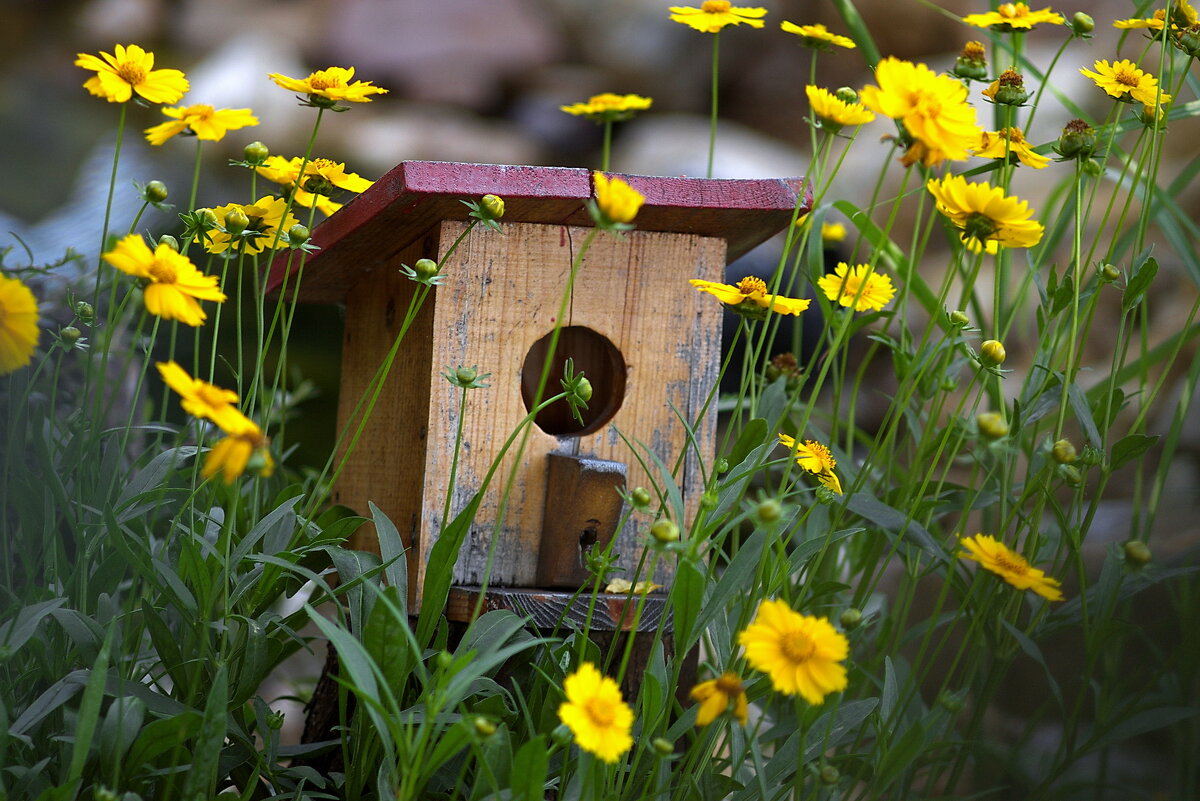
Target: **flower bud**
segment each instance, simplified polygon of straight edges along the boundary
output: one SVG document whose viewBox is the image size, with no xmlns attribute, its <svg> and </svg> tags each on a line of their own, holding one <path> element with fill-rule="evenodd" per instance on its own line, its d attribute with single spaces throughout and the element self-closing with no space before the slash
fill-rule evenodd
<svg viewBox="0 0 1200 801">
<path fill-rule="evenodd" d="M 493 194 L 487 194 L 482 197 L 480 204 L 481 208 L 489 215 L 491 219 L 498 219 L 502 218 L 505 212 L 505 203 L 501 198 Z"/>
<path fill-rule="evenodd" d="M 164 234 L 159 237 L 158 242 L 159 245 L 166 245 L 174 251 L 179 253 L 180 245 L 176 237 L 169 234 Z"/>
<path fill-rule="evenodd" d="M 1101 163 L 1094 159 L 1089 159 L 1082 162 L 1082 168 L 1085 174 L 1093 178 L 1098 178 L 1103 174 L 1104 169 Z"/>
<path fill-rule="evenodd" d="M 478 370 L 474 367 L 459 366 L 455 371 L 455 378 L 462 384 L 469 384 L 474 381 L 478 376 Z"/>
<path fill-rule="evenodd" d="M 570 729 L 564 724 L 559 724 L 551 733 L 551 739 L 557 744 L 564 747 L 571 744 L 573 738 Z"/>
<path fill-rule="evenodd" d="M 497 729 L 496 725 L 491 721 L 481 716 L 476 716 L 473 720 L 473 727 L 476 734 L 481 738 L 487 738 L 496 733 Z"/>
<path fill-rule="evenodd" d="M 839 621 L 842 627 L 847 630 L 853 630 L 861 624 L 862 618 L 862 612 L 856 608 L 847 608 L 839 615 Z"/>
<path fill-rule="evenodd" d="M 642 510 L 648 508 L 653 498 L 647 489 L 639 486 L 634 489 L 630 495 L 630 501 L 635 508 Z"/>
<path fill-rule="evenodd" d="M 819 777 L 822 784 L 829 785 L 833 785 L 837 784 L 840 778 L 840 773 L 833 765 L 823 765 L 819 771 Z"/>
<path fill-rule="evenodd" d="M 249 224 L 249 219 L 245 212 L 238 208 L 230 210 L 225 216 L 224 223 L 225 231 L 233 237 L 243 232 Z"/>
<path fill-rule="evenodd" d="M 979 432 L 983 437 L 992 440 L 997 440 L 1006 436 L 1009 432 L 1009 427 L 1002 415 L 996 412 L 984 412 L 976 416 L 976 421 Z"/>
<path fill-rule="evenodd" d="M 448 669 L 453 663 L 453 655 L 447 651 L 441 649 L 436 656 L 436 664 L 439 669 L 444 670 Z"/>
<path fill-rule="evenodd" d="M 277 730 L 281 729 L 284 723 L 285 717 L 284 713 L 272 710 L 266 717 L 266 722 L 269 729 L 273 730 Z"/>
<path fill-rule="evenodd" d="M 778 500 L 774 499 L 767 499 L 760 502 L 756 508 L 756 514 L 759 520 L 764 523 L 770 523 L 779 519 L 782 515 L 782 507 Z"/>
<path fill-rule="evenodd" d="M 119 796 L 115 791 L 107 787 L 101 785 L 96 787 L 93 791 L 93 801 L 118 801 Z"/>
<path fill-rule="evenodd" d="M 951 324 L 958 328 L 966 327 L 970 321 L 968 316 L 963 310 L 956 310 L 950 313 L 949 318 Z"/>
<path fill-rule="evenodd" d="M 1023 88 L 1023 77 L 1017 72 L 1011 68 L 1004 71 L 999 77 L 988 89 L 984 90 L 983 94 L 993 100 L 996 104 L 1018 106 L 1024 104 L 1031 94 Z"/>
<path fill-rule="evenodd" d="M 713 466 L 714 471 L 719 474 L 725 473 L 729 470 L 730 466 L 728 459 L 722 457 L 717 459 Z"/>
<path fill-rule="evenodd" d="M 699 505 L 701 509 L 710 510 L 716 507 L 718 503 L 718 497 L 716 493 L 712 491 L 706 491 L 701 496 L 699 500 Z"/>
<path fill-rule="evenodd" d="M 1058 473 L 1067 484 L 1072 487 L 1079 487 L 1083 482 L 1083 477 L 1078 468 L 1071 464 L 1060 464 L 1057 469 Z"/>
<path fill-rule="evenodd" d="M 427 258 L 421 258 L 413 265 L 413 269 L 419 278 L 424 279 L 428 279 L 438 274 L 439 268 L 436 262 Z"/>
<path fill-rule="evenodd" d="M 59 336 L 63 343 L 69 346 L 73 345 L 82 337 L 82 332 L 76 326 L 68 326 L 60 329 Z"/>
<path fill-rule="evenodd" d="M 1131 564 L 1140 567 L 1148 563 L 1152 557 L 1152 553 L 1146 544 L 1139 540 L 1131 540 L 1124 543 L 1123 548 L 1124 556 L 1126 561 Z"/>
<path fill-rule="evenodd" d="M 308 241 L 311 234 L 310 230 L 304 225 L 298 223 L 289 228 L 288 233 L 289 242 L 294 245 L 301 245 Z"/>
<path fill-rule="evenodd" d="M 93 305 L 85 301 L 77 301 L 73 308 L 75 316 L 85 323 L 91 323 L 95 317 L 95 311 Z"/>
<path fill-rule="evenodd" d="M 1093 18 L 1087 14 L 1082 12 L 1076 12 L 1073 16 L 1071 22 L 1071 27 L 1074 33 L 1079 36 L 1093 32 L 1095 24 Z"/>
<path fill-rule="evenodd" d="M 146 201 L 153 203 L 160 203 L 166 200 L 168 194 L 168 190 L 166 186 L 162 181 L 156 180 L 152 180 L 145 185 L 143 195 Z"/>
<path fill-rule="evenodd" d="M 656 753 L 662 756 L 670 756 L 674 754 L 675 748 L 674 743 L 662 737 L 657 737 L 652 740 L 652 745 Z"/>
<path fill-rule="evenodd" d="M 936 700 L 938 704 L 949 712 L 954 713 L 961 711 L 963 704 L 962 698 L 950 692 L 941 692 Z"/>
<path fill-rule="evenodd" d="M 981 81 L 986 79 L 988 70 L 985 51 L 981 42 L 971 41 L 966 44 L 958 57 L 952 70 L 953 74 L 961 78 Z"/>
<path fill-rule="evenodd" d="M 255 140 L 244 147 L 243 154 L 244 160 L 249 164 L 258 165 L 264 163 L 270 155 L 270 151 L 266 145 L 260 141 Z"/>
<path fill-rule="evenodd" d="M 848 104 L 856 104 L 860 101 L 858 94 L 852 87 L 844 86 L 837 89 L 834 93 L 835 97 Z"/>
<path fill-rule="evenodd" d="M 1076 461 L 1078 457 L 1076 449 L 1070 441 L 1066 439 L 1060 439 L 1053 444 L 1051 451 L 1052 458 L 1059 464 L 1070 464 Z"/>
<path fill-rule="evenodd" d="M 1073 119 L 1065 125 L 1054 150 L 1064 158 L 1087 158 L 1094 152 L 1097 142 L 1097 137 L 1094 129 L 1081 119 Z"/>
<path fill-rule="evenodd" d="M 1102 281 L 1112 283 L 1121 277 L 1121 271 L 1115 266 L 1109 263 L 1105 263 L 1100 268 L 1100 276 Z"/>
<path fill-rule="evenodd" d="M 585 404 L 593 397 L 593 388 L 591 382 L 585 377 L 580 376 L 577 380 L 574 393 L 577 398 Z"/>
<path fill-rule="evenodd" d="M 1184 53 L 1193 58 L 1200 57 L 1200 25 L 1193 25 L 1175 34 L 1174 42 Z M 1174 6 L 1175 10 L 1178 10 L 1178 6 Z"/>
<path fill-rule="evenodd" d="M 945 392 L 952 392 L 957 386 L 957 382 L 953 376 L 947 375 L 942 377 L 940 384 L 940 389 Z"/>
<path fill-rule="evenodd" d="M 201 218 L 203 226 L 207 231 L 219 227 L 220 222 L 217 218 L 215 213 L 212 209 L 206 208 L 196 209 L 196 213 Z"/>
<path fill-rule="evenodd" d="M 662 518 L 655 522 L 650 529 L 650 534 L 658 543 L 667 544 L 680 540 L 680 531 L 677 525 L 667 518 Z"/>
<path fill-rule="evenodd" d="M 1002 343 L 996 340 L 986 340 L 981 345 L 979 353 L 980 360 L 985 367 L 997 367 L 1005 362 L 1006 356 L 1006 352 Z"/>
</svg>

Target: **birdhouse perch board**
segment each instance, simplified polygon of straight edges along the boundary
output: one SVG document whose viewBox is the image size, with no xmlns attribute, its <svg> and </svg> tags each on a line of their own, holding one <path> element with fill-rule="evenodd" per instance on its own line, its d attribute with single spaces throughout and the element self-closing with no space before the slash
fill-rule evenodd
<svg viewBox="0 0 1200 801">
<path fill-rule="evenodd" d="M 300 266 L 296 251 L 275 258 L 267 292 L 294 294 L 301 301 L 346 305 L 337 430 L 349 426 L 365 392 L 399 334 L 418 285 L 399 271 L 422 257 L 439 261 L 452 250 L 441 271 L 444 277 L 410 322 L 374 409 L 334 488 L 334 500 L 364 513 L 370 500 L 396 524 L 408 553 L 410 600 L 416 610 L 431 550 L 442 529 L 445 497 L 455 471 L 450 518 L 470 502 L 507 438 L 529 413 L 554 328 L 562 327 L 544 397 L 555 394 L 566 357 L 589 378 L 594 391 L 581 428 L 560 401 L 537 417 L 523 448 L 515 441 L 483 497 L 454 569 L 460 614 L 490 565 L 488 587 L 509 598 L 513 589 L 573 592 L 587 579 L 581 552 L 616 534 L 619 563 L 631 577 L 642 548 L 631 523 L 614 532 L 621 510 L 619 489 L 661 483 L 655 464 L 675 467 L 687 528 L 702 489 L 697 457 L 713 458 L 716 412 L 699 415 L 718 378 L 722 306 L 689 286 L 688 279 L 722 280 L 726 263 L 786 226 L 797 209 L 799 180 L 719 180 L 621 176 L 647 198 L 630 233 L 599 232 L 578 271 L 564 320 L 556 320 L 573 260 L 590 231 L 585 202 L 593 195 L 590 170 L 404 161 L 314 230 L 313 243 L 320 248 Z M 454 248 L 470 221 L 462 202 L 487 194 L 499 195 L 507 203 L 500 233 L 479 225 Z M 463 364 L 490 374 L 486 388 L 469 390 L 460 421 L 461 390 L 440 375 Z M 364 525 L 349 545 L 378 551 L 373 528 Z M 670 581 L 670 566 L 660 562 L 654 580 Z M 455 440 L 461 425 L 461 447 L 454 465 Z M 504 513 L 499 501 L 512 476 Z M 679 417 L 694 427 L 691 438 Z"/>
</svg>

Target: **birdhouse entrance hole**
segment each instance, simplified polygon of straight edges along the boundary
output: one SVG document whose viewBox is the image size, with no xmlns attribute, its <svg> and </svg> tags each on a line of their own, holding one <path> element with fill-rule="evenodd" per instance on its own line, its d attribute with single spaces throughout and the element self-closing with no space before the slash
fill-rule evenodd
<svg viewBox="0 0 1200 801">
<path fill-rule="evenodd" d="M 585 326 L 566 326 L 561 329 L 555 352 L 550 361 L 549 374 L 542 397 L 550 397 L 561 392 L 564 365 L 567 358 L 573 359 L 574 371 L 587 377 L 593 388 L 593 395 L 586 409 L 581 410 L 583 425 L 573 418 L 565 401 L 553 404 L 536 416 L 535 423 L 543 432 L 560 437 L 573 437 L 593 433 L 606 424 L 620 409 L 626 391 L 626 364 L 622 355 L 609 339 Z M 552 332 L 533 344 L 524 361 L 521 372 L 521 392 L 526 411 L 532 410 L 539 379 L 549 350 Z"/>
</svg>

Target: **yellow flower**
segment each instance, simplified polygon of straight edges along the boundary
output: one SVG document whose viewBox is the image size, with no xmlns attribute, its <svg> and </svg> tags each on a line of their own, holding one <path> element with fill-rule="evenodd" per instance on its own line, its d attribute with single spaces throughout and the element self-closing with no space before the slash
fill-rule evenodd
<svg viewBox="0 0 1200 801">
<path fill-rule="evenodd" d="M 624 578 L 614 578 L 605 587 L 604 592 L 611 594 L 628 594 L 632 591 L 633 594 L 646 594 L 662 588 L 662 586 L 649 581 L 640 581 L 635 584 Z"/>
<path fill-rule="evenodd" d="M 992 187 L 986 183 L 968 183 L 962 176 L 948 175 L 940 181 L 932 179 L 927 182 L 927 189 L 934 196 L 938 210 L 964 232 L 965 238 L 974 239 L 982 246 L 990 239 L 1005 247 L 1031 247 L 1039 242 L 1044 232 L 1043 226 L 1030 218 L 1033 213 L 1026 202 L 1004 194 L 1003 187 Z"/>
<path fill-rule="evenodd" d="M 123 272 L 148 281 L 143 291 L 144 301 L 147 311 L 164 319 L 173 319 L 192 326 L 199 326 L 207 317 L 197 300 L 224 301 L 226 296 L 217 288 L 218 278 L 201 273 L 186 256 L 180 254 L 166 244 L 159 244 L 152 252 L 139 234 L 130 234 L 118 242 L 113 250 L 103 254 L 104 260 Z"/>
<path fill-rule="evenodd" d="M 371 187 L 373 182 L 354 173 L 346 172 L 344 164 L 321 158 L 310 159 L 304 166 L 304 180 L 300 181 L 300 167 L 303 160 L 300 156 L 289 159 L 279 156 L 271 156 L 255 171 L 267 179 L 295 190 L 293 201 L 296 206 L 311 208 L 315 206 L 327 216 L 340 209 L 342 204 L 333 201 L 328 197 L 336 189 L 360 193 Z M 298 183 L 304 188 L 297 188 Z"/>
<path fill-rule="evenodd" d="M 287 231 L 299 221 L 289 212 L 285 219 L 283 215 L 287 205 L 285 199 L 264 196 L 255 203 L 247 205 L 232 203 L 212 209 L 218 221 L 223 223 L 227 214 L 236 209 L 242 211 L 250 221 L 245 230 L 254 234 L 247 237 L 240 235 L 233 237 L 228 233 L 219 229 L 209 231 L 203 245 L 209 253 L 221 253 L 231 249 L 251 253 L 258 253 L 269 247 L 284 248 L 288 246 Z"/>
<path fill-rule="evenodd" d="M 905 158 L 906 165 L 919 160 L 928 167 L 946 159 L 965 160 L 971 147 L 978 142 L 980 129 L 976 122 L 976 111 L 966 101 L 968 92 L 966 86 L 950 76 L 935 73 L 925 65 L 889 57 L 879 61 L 875 76 L 878 86 L 865 86 L 860 95 L 863 103 L 876 112 L 901 121 L 914 142 Z"/>
<path fill-rule="evenodd" d="M 873 120 L 875 115 L 864 106 L 858 103 L 847 103 L 829 91 L 812 85 L 807 85 L 806 92 L 812 112 L 824 127 L 831 127 L 836 131 L 843 126 L 850 125 L 858 126 Z"/>
<path fill-rule="evenodd" d="M 1192 5 L 1186 0 L 1178 0 L 1172 3 L 1172 29 L 1187 28 L 1197 25 L 1200 20 L 1200 16 Z M 1155 11 L 1151 18 L 1135 18 L 1113 21 L 1113 27 L 1120 29 L 1152 29 L 1161 31 L 1164 27 L 1166 14 L 1165 10 L 1161 9 Z"/>
<path fill-rule="evenodd" d="M 787 695 L 800 695 L 812 705 L 821 704 L 827 695 L 846 689 L 847 683 L 846 667 L 840 663 L 849 656 L 849 641 L 832 626 L 828 619 L 802 615 L 794 611 L 783 600 L 767 600 L 762 602 L 753 622 L 738 635 L 738 643 L 745 647 L 747 660 L 755 669 L 768 673 L 776 690 Z"/>
<path fill-rule="evenodd" d="M 823 222 L 821 230 L 822 241 L 828 243 L 839 243 L 844 241 L 847 235 L 847 231 L 846 226 L 842 223 L 833 223 Z"/>
<path fill-rule="evenodd" d="M 192 377 L 175 361 L 165 362 L 155 363 L 164 382 L 174 391 L 181 396 L 181 406 L 188 413 L 198 418 L 210 420 L 224 430 L 230 429 L 237 430 L 243 416 L 234 406 L 238 401 L 237 393 Z"/>
<path fill-rule="evenodd" d="M 718 678 L 702 682 L 694 686 L 690 692 L 691 697 L 701 704 L 696 719 L 697 726 L 705 726 L 727 711 L 732 702 L 734 706 L 733 715 L 744 727 L 748 720 L 748 701 L 744 686 L 736 674 L 724 673 Z"/>
<path fill-rule="evenodd" d="M 846 307 L 853 305 L 855 311 L 860 312 L 869 310 L 878 311 L 887 306 L 895 295 L 895 289 L 889 276 L 874 272 L 869 264 L 861 264 L 851 268 L 845 262 L 837 264 L 834 275 L 827 274 L 821 277 L 817 283 L 828 299 Z"/>
<path fill-rule="evenodd" d="M 297 79 L 274 73 L 268 75 L 276 84 L 283 88 L 308 95 L 310 100 L 314 98 L 323 98 L 329 101 L 372 102 L 371 95 L 388 93 L 388 90 L 373 85 L 371 81 L 351 81 L 355 73 L 355 68 L 330 67 L 312 73 L 304 79 Z"/>
<path fill-rule="evenodd" d="M 590 97 L 588 101 L 561 106 L 559 110 L 575 116 L 584 116 L 597 122 L 629 120 L 636 112 L 649 109 L 653 103 L 652 99 L 634 94 L 619 95 L 611 93 L 604 93 Z"/>
<path fill-rule="evenodd" d="M 836 467 L 836 461 L 828 447 L 810 439 L 798 444 L 795 439 L 783 433 L 778 433 L 779 443 L 794 453 L 797 465 L 808 472 L 816 476 L 820 483 L 839 495 L 844 494 L 840 482 L 834 471 Z"/>
<path fill-rule="evenodd" d="M 631 709 L 622 699 L 620 688 L 611 678 L 603 676 L 592 663 L 583 663 L 576 672 L 564 680 L 564 691 L 567 699 L 558 709 L 558 717 L 572 732 L 578 745 L 604 762 L 613 763 L 632 746 L 631 729 L 634 715 Z"/>
<path fill-rule="evenodd" d="M 39 339 L 37 300 L 31 291 L 21 280 L 0 275 L 0 375 L 5 375 L 30 364 Z"/>
<path fill-rule="evenodd" d="M 109 102 L 127 102 L 135 92 L 151 103 L 170 104 L 178 102 L 188 90 L 189 84 L 181 71 L 173 69 L 153 69 L 155 55 L 134 44 L 127 46 L 115 45 L 113 55 L 102 51 L 99 57 L 89 54 L 79 53 L 74 64 L 84 69 L 96 71 L 96 75 L 88 79 L 83 85 L 92 95 L 105 98 Z"/>
<path fill-rule="evenodd" d="M 959 556 L 977 561 L 984 568 L 998 575 L 1011 585 L 1022 590 L 1029 589 L 1050 601 L 1062 601 L 1063 597 L 1058 580 L 1046 576 L 1042 570 L 1032 567 L 1022 555 L 1013 551 L 989 535 L 978 534 L 973 537 L 960 538 L 960 543 L 968 550 L 959 552 Z"/>
<path fill-rule="evenodd" d="M 1047 166 L 1050 159 L 1035 152 L 1026 141 L 1020 128 L 1012 127 L 994 132 L 983 132 L 980 145 L 974 148 L 974 154 L 979 157 L 1003 159 L 1007 156 L 1015 156 L 1021 163 L 1035 169 L 1041 169 Z"/>
<path fill-rule="evenodd" d="M 258 125 L 259 121 L 252 113 L 250 109 L 223 109 L 217 110 L 204 103 L 191 106 L 161 109 L 162 113 L 175 121 L 162 123 L 145 130 L 145 138 L 152 145 L 162 145 L 169 139 L 189 129 L 199 140 L 220 141 L 227 131 Z"/>
<path fill-rule="evenodd" d="M 670 7 L 670 19 L 689 26 L 698 31 L 708 33 L 719 33 L 725 26 L 745 24 L 755 28 L 761 28 L 765 25 L 761 18 L 766 15 L 767 9 L 760 7 L 735 7 L 727 0 L 704 0 L 699 9 L 691 7 Z"/>
<path fill-rule="evenodd" d="M 257 454 L 259 461 L 258 474 L 269 477 L 274 471 L 274 462 L 268 449 L 269 441 L 255 423 L 234 408 L 233 413 L 224 415 L 220 425 L 227 435 L 214 444 L 207 454 L 201 473 L 206 480 L 221 472 L 224 484 L 229 484 L 244 473 L 252 457 Z"/>
<path fill-rule="evenodd" d="M 1055 13 L 1048 7 L 1038 11 L 1033 11 L 1024 3 L 1003 3 L 995 11 L 979 14 L 972 14 L 962 18 L 965 23 L 976 27 L 987 28 L 1004 33 L 1023 30 L 1029 30 L 1041 23 L 1061 25 L 1066 21 L 1060 14 Z"/>
<path fill-rule="evenodd" d="M 1081 68 L 1082 74 L 1093 79 L 1096 85 L 1109 95 L 1123 102 L 1136 102 L 1153 107 L 1157 103 L 1168 103 L 1172 97 L 1165 92 L 1160 95 L 1157 80 L 1153 75 L 1142 70 L 1132 61 L 1122 60 L 1110 63 L 1106 60 L 1101 60 L 1094 63 L 1095 72 Z"/>
<path fill-rule="evenodd" d="M 849 49 L 857 48 L 855 42 L 850 38 L 832 33 L 822 24 L 805 25 L 801 26 L 788 21 L 784 21 L 780 23 L 782 30 L 802 37 L 804 46 L 827 52 L 833 46 Z"/>
<path fill-rule="evenodd" d="M 645 200 L 644 196 L 619 177 L 610 178 L 602 172 L 594 171 L 593 177 L 597 207 L 604 221 L 611 224 L 628 225 L 633 221 Z"/>
<path fill-rule="evenodd" d="M 781 296 L 768 294 L 765 280 L 751 276 L 741 279 L 735 286 L 699 279 L 691 279 L 690 283 L 700 291 L 709 293 L 731 307 L 739 307 L 743 310 L 753 311 L 753 307 L 773 311 L 780 314 L 798 315 L 809 307 L 810 299 L 794 299 Z"/>
</svg>

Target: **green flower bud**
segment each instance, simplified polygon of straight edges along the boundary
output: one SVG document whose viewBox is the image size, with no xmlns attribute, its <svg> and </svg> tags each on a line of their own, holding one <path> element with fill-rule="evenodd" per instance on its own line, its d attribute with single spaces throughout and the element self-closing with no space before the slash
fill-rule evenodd
<svg viewBox="0 0 1200 801">
<path fill-rule="evenodd" d="M 201 218 L 203 226 L 207 231 L 219 227 L 220 222 L 217 218 L 215 213 L 212 209 L 206 208 L 196 209 L 196 213 Z"/>
<path fill-rule="evenodd" d="M 458 382 L 462 384 L 469 384 L 474 381 L 478 376 L 478 370 L 474 367 L 459 366 L 455 371 L 455 376 Z"/>
<path fill-rule="evenodd" d="M 858 94 L 852 87 L 844 86 L 837 89 L 834 94 L 838 99 L 848 104 L 857 104 L 859 100 Z"/>
<path fill-rule="evenodd" d="M 564 724 L 559 724 L 551 733 L 551 739 L 557 744 L 564 747 L 570 745 L 573 739 L 570 729 Z"/>
<path fill-rule="evenodd" d="M 657 737 L 652 740 L 652 745 L 656 753 L 664 757 L 673 755 L 675 751 L 675 746 L 673 742 L 661 737 Z"/>
<path fill-rule="evenodd" d="M 1131 540 L 1124 543 L 1123 548 L 1125 560 L 1132 565 L 1139 567 L 1143 566 L 1149 562 L 1152 558 L 1152 554 L 1149 548 L 1144 542 L 1137 540 Z"/>
<path fill-rule="evenodd" d="M 675 542 L 680 539 L 680 531 L 677 525 L 666 517 L 658 520 L 651 526 L 650 531 L 651 536 L 658 542 L 662 544 L 667 544 Z"/>
<path fill-rule="evenodd" d="M 1079 487 L 1083 481 L 1083 477 L 1078 468 L 1071 464 L 1060 464 L 1057 469 L 1058 473 L 1069 486 L 1074 487 Z"/>
<path fill-rule="evenodd" d="M 819 771 L 819 777 L 822 784 L 829 785 L 833 785 L 837 784 L 840 778 L 840 773 L 833 765 L 823 765 Z"/>
<path fill-rule="evenodd" d="M 980 434 L 984 437 L 991 440 L 997 440 L 1006 436 L 1009 432 L 1009 427 L 1002 415 L 996 412 L 985 412 L 977 415 L 976 420 L 977 426 Z"/>
<path fill-rule="evenodd" d="M 477 735 L 481 738 L 487 738 L 496 733 L 497 729 L 496 725 L 491 721 L 481 716 L 476 716 L 473 721 L 473 727 Z"/>
<path fill-rule="evenodd" d="M 162 181 L 152 180 L 145 185 L 143 193 L 145 200 L 151 203 L 160 203 L 166 200 L 168 194 L 168 190 L 166 186 Z"/>
<path fill-rule="evenodd" d="M 1098 178 L 1103 174 L 1104 170 L 1103 165 L 1097 160 L 1090 158 L 1082 162 L 1082 168 L 1085 174 L 1092 178 Z"/>
<path fill-rule="evenodd" d="M 936 700 L 938 704 L 952 714 L 960 711 L 963 707 L 963 702 L 962 698 L 955 694 L 947 692 L 941 692 Z"/>
<path fill-rule="evenodd" d="M 1092 17 L 1085 13 L 1081 12 L 1076 12 L 1073 16 L 1071 22 L 1071 27 L 1074 33 L 1079 36 L 1090 33 L 1094 30 L 1095 23 Z"/>
<path fill-rule="evenodd" d="M 76 326 L 68 326 L 61 329 L 59 333 L 60 339 L 68 346 L 73 345 L 81 338 L 82 332 Z"/>
<path fill-rule="evenodd" d="M 502 218 L 505 212 L 505 203 L 501 198 L 493 194 L 488 194 L 483 196 L 480 203 L 481 208 L 489 215 L 491 219 L 498 219 Z"/>
<path fill-rule="evenodd" d="M 93 791 L 93 797 L 94 801 L 118 801 L 119 797 L 115 791 L 104 786 L 97 786 Z"/>
<path fill-rule="evenodd" d="M 85 301 L 77 301 L 73 308 L 75 316 L 85 323 L 91 323 L 95 317 L 95 311 L 93 305 Z"/>
<path fill-rule="evenodd" d="M 987 79 L 988 69 L 986 54 L 983 44 L 977 41 L 967 42 L 956 61 L 951 73 L 961 78 L 981 81 Z"/>
<path fill-rule="evenodd" d="M 954 377 L 947 375 L 942 378 L 940 382 L 940 389 L 945 392 L 952 392 L 957 386 L 957 382 Z"/>
<path fill-rule="evenodd" d="M 421 258 L 413 265 L 413 269 L 419 278 L 424 279 L 428 279 L 438 274 L 439 268 L 438 264 L 433 260 L 426 258 Z"/>
<path fill-rule="evenodd" d="M 443 650 L 436 655 L 436 664 L 439 669 L 444 670 L 449 669 L 453 663 L 453 655 L 447 651 Z"/>
<path fill-rule="evenodd" d="M 717 459 L 713 467 L 714 471 L 719 474 L 726 473 L 730 467 L 729 460 L 723 457 Z"/>
<path fill-rule="evenodd" d="M 585 404 L 593 397 L 593 388 L 591 382 L 585 377 L 579 377 L 575 386 L 575 396 Z"/>
<path fill-rule="evenodd" d="M 1097 137 L 1094 129 L 1081 119 L 1074 119 L 1067 123 L 1062 131 L 1054 149 L 1059 155 L 1065 158 L 1088 158 L 1094 152 L 1097 142 Z"/>
<path fill-rule="evenodd" d="M 1005 362 L 1006 356 L 1006 352 L 1002 343 L 996 340 L 986 340 L 981 345 L 979 353 L 980 360 L 985 367 L 997 367 Z"/>
<path fill-rule="evenodd" d="M 970 322 L 968 315 L 963 310 L 956 310 L 950 313 L 949 318 L 952 325 L 958 328 L 965 328 Z"/>
<path fill-rule="evenodd" d="M 767 499 L 760 502 L 756 508 L 756 514 L 759 520 L 764 523 L 770 523 L 778 520 L 782 515 L 782 507 L 778 500 L 774 499 Z"/>
<path fill-rule="evenodd" d="M 1100 268 L 1100 276 L 1102 281 L 1111 283 L 1117 280 L 1121 277 L 1121 271 L 1115 266 L 1105 262 Z"/>
<path fill-rule="evenodd" d="M 1078 457 L 1077 452 L 1073 444 L 1068 439 L 1060 439 L 1053 444 L 1051 451 L 1052 458 L 1059 464 L 1070 464 L 1076 461 Z"/>
<path fill-rule="evenodd" d="M 180 249 L 180 244 L 175 236 L 168 234 L 164 234 L 159 237 L 158 242 L 159 245 L 166 245 L 177 253 Z"/>
<path fill-rule="evenodd" d="M 1184 53 L 1193 58 L 1200 57 L 1200 25 L 1194 25 L 1175 34 L 1174 42 Z M 1177 12 L 1180 8 L 1176 4 L 1173 8 Z"/>
<path fill-rule="evenodd" d="M 288 233 L 289 242 L 294 245 L 301 245 L 308 241 L 311 234 L 309 229 L 303 225 L 298 223 L 289 228 Z"/>
<path fill-rule="evenodd" d="M 632 505 L 639 510 L 643 510 L 649 507 L 652 500 L 651 494 L 643 487 L 638 486 L 632 491 L 630 498 Z"/>
<path fill-rule="evenodd" d="M 249 219 L 245 212 L 240 209 L 234 208 L 225 215 L 224 224 L 225 231 L 233 237 L 243 232 L 249 224 Z"/>
<path fill-rule="evenodd" d="M 1025 103 L 1031 94 L 1023 88 L 1023 77 L 1013 69 L 1006 69 L 999 77 L 992 87 L 984 91 L 985 95 L 989 97 L 997 104 L 1019 106 Z"/>
<path fill-rule="evenodd" d="M 718 503 L 718 497 L 716 493 L 711 491 L 706 491 L 701 496 L 699 500 L 700 509 L 710 510 L 716 507 Z"/>
<path fill-rule="evenodd" d="M 244 147 L 243 154 L 244 160 L 249 164 L 256 165 L 263 164 L 270 155 L 270 151 L 266 145 L 260 141 L 255 140 Z"/>
<path fill-rule="evenodd" d="M 847 630 L 853 630 L 861 624 L 862 618 L 862 612 L 856 608 L 847 608 L 839 615 L 839 621 L 842 627 Z"/>
<path fill-rule="evenodd" d="M 273 730 L 277 730 L 281 729 L 284 723 L 285 717 L 284 713 L 272 710 L 267 716 L 266 720 L 268 727 Z"/>
</svg>

